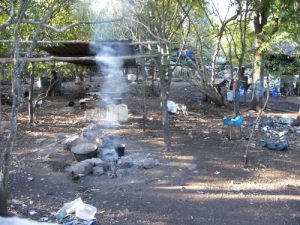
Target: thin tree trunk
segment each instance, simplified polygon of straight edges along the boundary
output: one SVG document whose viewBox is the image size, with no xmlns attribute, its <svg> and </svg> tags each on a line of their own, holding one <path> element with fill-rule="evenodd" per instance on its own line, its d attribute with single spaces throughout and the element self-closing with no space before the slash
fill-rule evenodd
<svg viewBox="0 0 300 225">
<path fill-rule="evenodd" d="M 164 81 L 162 81 L 161 84 L 161 92 L 160 97 L 161 95 L 162 111 L 162 121 L 163 131 L 165 146 L 165 150 L 169 152 L 172 148 L 171 143 L 171 139 L 169 125 L 169 117 L 167 105 L 168 98 L 167 89 L 167 83 Z"/>
<path fill-rule="evenodd" d="M 35 70 L 34 69 L 34 63 L 32 63 L 32 68 L 30 77 L 30 81 L 29 98 L 28 106 L 29 108 L 29 122 L 31 125 L 34 121 L 34 109 L 35 107 L 33 105 L 33 91 Z"/>
<path fill-rule="evenodd" d="M 7 204 L 6 206 L 7 200 L 7 194 L 5 189 L 4 188 L 3 183 L 4 185 L 3 178 L 3 174 L 0 170 L 0 216 L 6 216 L 8 215 L 7 208 Z M 3 145 L 1 144 L 0 147 L 0 160 L 1 166 L 3 163 L 3 158 L 2 154 L 3 150 Z M 1 94 L 0 97 L 0 122 L 2 119 L 2 111 Z M 3 138 L 2 133 L 0 133 L 0 144 L 1 142 L 2 144 Z M 2 74 L 1 74 L 4 78 L 4 67 L 2 67 L 1 70 Z M 1 92 L 1 83 L 2 79 L 0 79 L 0 94 Z M 1 129 L 0 127 L 0 132 L 2 132 Z"/>
<path fill-rule="evenodd" d="M 20 65 L 18 60 L 16 60 L 15 68 L 13 76 L 13 88 L 12 86 L 13 92 L 12 91 L 13 97 L 13 103 L 11 113 L 11 117 L 10 134 L 9 134 L 7 142 L 2 154 L 2 161 L 1 159 L 2 167 L 2 178 L 0 188 L 2 188 L 1 193 L 3 198 L 1 203 L 0 204 L 4 207 L 4 213 L 7 212 L 7 195 L 9 176 L 9 169 L 11 154 L 14 142 L 17 132 L 17 117 L 19 108 L 20 84 Z M 18 53 L 17 52 L 15 58 L 17 58 Z M 14 45 L 17 46 L 18 49 L 18 44 Z"/>
<path fill-rule="evenodd" d="M 217 70 L 216 66 L 216 62 L 218 54 L 220 50 L 221 41 L 222 37 L 223 31 L 222 32 L 220 31 L 217 42 L 216 48 L 212 58 L 212 64 L 211 62 L 212 67 L 211 82 L 210 80 L 211 85 L 214 85 L 215 80 L 216 76 L 216 70 Z"/>
<path fill-rule="evenodd" d="M 168 98 L 168 94 L 170 83 L 170 78 L 171 80 L 170 74 L 166 74 L 166 67 L 168 64 L 168 57 L 164 56 L 160 56 L 158 62 L 159 74 L 160 78 L 161 90 L 160 97 L 161 97 L 162 117 L 162 123 L 164 140 L 165 146 L 165 150 L 169 152 L 172 148 L 171 143 L 171 138 L 169 126 L 169 117 L 167 105 Z M 167 48 L 164 46 L 160 46 L 161 53 L 163 53 L 167 52 Z"/>
<path fill-rule="evenodd" d="M 141 71 L 143 82 L 143 90 L 142 101 L 143 117 L 143 132 L 145 132 L 146 126 L 147 115 L 146 108 L 146 96 L 145 91 L 146 93 L 146 86 L 145 88 L 146 82 L 146 76 L 144 68 L 145 70 L 145 63 L 143 58 L 142 57 L 140 62 L 141 66 Z M 140 54 L 143 54 L 143 46 L 141 45 L 140 44 L 139 49 Z"/>
</svg>

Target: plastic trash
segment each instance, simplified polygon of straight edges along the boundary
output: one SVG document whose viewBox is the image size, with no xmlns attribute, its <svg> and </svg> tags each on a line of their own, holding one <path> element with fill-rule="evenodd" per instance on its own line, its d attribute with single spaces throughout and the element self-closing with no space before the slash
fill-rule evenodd
<svg viewBox="0 0 300 225">
<path fill-rule="evenodd" d="M 56 212 L 55 218 L 56 218 L 58 222 L 62 222 L 62 220 L 68 216 L 70 214 L 75 212 L 76 208 L 77 208 L 84 204 L 81 198 L 78 198 L 73 201 L 68 203 L 65 203 L 63 207 Z"/>
<path fill-rule="evenodd" d="M 173 101 L 167 101 L 167 104 L 168 112 L 176 114 L 177 112 L 177 104 Z"/>
<path fill-rule="evenodd" d="M 283 115 L 281 119 L 281 122 L 285 124 L 291 124 L 293 121 L 294 120 L 287 115 Z"/>
<path fill-rule="evenodd" d="M 78 223 L 78 221 L 71 218 L 68 218 L 72 220 L 64 224 L 70 225 L 77 224 L 93 224 L 93 223 L 95 219 L 95 215 L 97 211 L 97 208 L 91 205 L 87 204 L 84 203 L 81 198 L 78 198 L 73 201 L 65 204 L 64 205 L 61 209 L 59 209 L 55 216 L 58 222 L 62 223 L 64 219 L 70 215 L 70 214 L 75 213 L 75 215 L 77 219 L 87 221 Z"/>
<path fill-rule="evenodd" d="M 232 91 L 228 91 L 227 94 L 227 100 L 228 102 L 232 102 L 234 99 L 234 92 Z"/>
<path fill-rule="evenodd" d="M 64 223 L 64 225 L 99 225 L 101 224 L 97 221 L 95 220 L 89 221 L 85 221 L 74 220 Z"/>
<path fill-rule="evenodd" d="M 244 120 L 242 116 L 237 116 L 235 117 L 231 116 L 227 116 L 229 117 L 225 117 L 223 120 L 223 124 L 227 126 L 240 126 L 244 124 Z"/>
<path fill-rule="evenodd" d="M 82 203 L 84 204 L 78 205 L 78 206 L 75 213 L 76 217 L 83 220 L 87 220 L 87 221 L 95 219 L 95 215 L 97 211 L 97 208 L 91 205 L 86 204 Z"/>
<path fill-rule="evenodd" d="M 288 150 L 288 146 L 289 146 L 287 141 L 281 142 L 268 141 L 262 140 L 261 143 L 262 147 L 265 147 L 269 149 L 269 150 L 280 151 L 286 151 Z"/>
</svg>

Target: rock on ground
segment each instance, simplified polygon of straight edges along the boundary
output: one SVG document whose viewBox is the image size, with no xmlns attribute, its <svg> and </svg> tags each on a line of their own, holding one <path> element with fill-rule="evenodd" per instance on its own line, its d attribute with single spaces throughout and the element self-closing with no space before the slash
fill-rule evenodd
<svg viewBox="0 0 300 225">
<path fill-rule="evenodd" d="M 83 160 L 90 163 L 94 166 L 103 166 L 107 164 L 102 160 L 99 158 L 90 158 L 92 159 Z"/>
<path fill-rule="evenodd" d="M 86 175 L 92 172 L 93 170 L 93 166 L 94 168 L 93 164 L 86 160 L 79 162 L 65 169 L 67 170 L 65 171 L 72 172 L 75 174 L 80 175 Z"/>
<path fill-rule="evenodd" d="M 158 160 L 157 160 L 153 158 L 147 158 L 145 159 L 140 161 L 139 163 L 139 167 L 145 169 L 150 169 L 158 165 L 159 164 Z"/>
<path fill-rule="evenodd" d="M 94 167 L 93 168 L 93 175 L 98 176 L 100 176 L 104 174 L 105 172 L 103 168 L 103 166 L 96 166 Z"/>
</svg>

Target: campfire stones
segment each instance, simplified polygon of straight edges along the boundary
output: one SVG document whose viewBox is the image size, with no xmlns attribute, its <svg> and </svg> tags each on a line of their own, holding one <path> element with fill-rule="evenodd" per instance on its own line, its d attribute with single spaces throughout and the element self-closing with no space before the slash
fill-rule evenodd
<svg viewBox="0 0 300 225">
<path fill-rule="evenodd" d="M 103 166 L 96 166 L 94 167 L 93 168 L 93 175 L 98 176 L 100 176 L 104 174 L 105 172 L 103 168 Z"/>
<path fill-rule="evenodd" d="M 71 174 L 81 175 L 83 176 L 88 174 L 92 172 L 93 170 L 93 166 L 94 168 L 93 164 L 85 160 L 80 162 L 79 162 L 67 168 L 66 171 L 73 173 Z"/>
<path fill-rule="evenodd" d="M 105 166 L 106 164 L 104 161 L 99 158 L 93 158 L 85 160 L 86 161 L 89 163 L 90 163 L 94 166 Z"/>
<path fill-rule="evenodd" d="M 133 159 L 130 157 L 122 157 L 118 162 L 118 167 L 121 169 L 127 169 L 133 167 L 134 165 Z"/>
<path fill-rule="evenodd" d="M 101 173 L 101 169 L 98 168 L 102 168 L 104 174 L 104 172 L 103 168 L 106 164 L 105 162 L 98 158 L 90 158 L 92 159 L 87 159 L 77 163 L 67 168 L 66 171 L 70 172 L 73 174 L 79 175 L 83 176 L 91 173 L 92 171 L 94 175 L 98 175 Z"/>
</svg>

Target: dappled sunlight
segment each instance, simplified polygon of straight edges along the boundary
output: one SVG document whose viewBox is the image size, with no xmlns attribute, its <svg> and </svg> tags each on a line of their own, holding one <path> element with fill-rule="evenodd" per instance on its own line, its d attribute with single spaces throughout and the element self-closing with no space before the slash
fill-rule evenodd
<svg viewBox="0 0 300 225">
<path fill-rule="evenodd" d="M 161 185 L 152 187 L 155 189 L 166 190 L 180 190 L 184 186 L 184 190 L 194 191 L 198 191 L 202 189 L 204 191 L 236 191 L 240 192 L 245 191 L 253 192 L 260 191 L 264 192 L 265 191 L 283 191 L 290 187 L 291 188 L 300 188 L 300 179 L 294 179 L 290 178 L 278 180 L 250 181 L 246 181 L 232 180 L 225 183 L 222 181 L 208 179 L 212 177 L 207 175 L 208 180 L 201 176 L 204 182 L 191 181 L 187 182 L 182 186 L 161 186 Z M 210 180 L 212 182 L 207 182 Z"/>
<path fill-rule="evenodd" d="M 26 134 L 28 137 L 39 138 L 43 137 L 48 138 L 57 138 L 57 134 L 52 132 L 42 131 L 44 132 L 27 132 Z"/>
<path fill-rule="evenodd" d="M 167 187 L 169 186 L 152 187 L 153 189 L 161 191 L 159 194 L 160 195 L 170 199 L 184 199 L 188 198 L 192 201 L 203 201 L 207 200 L 228 199 L 236 200 L 239 199 L 248 199 L 260 201 L 282 201 L 280 200 L 300 201 L 300 196 L 297 194 L 293 194 L 289 193 L 285 194 L 281 192 L 280 194 L 275 191 L 283 191 L 286 189 L 274 189 L 270 187 L 269 189 L 261 189 L 253 187 L 249 188 L 241 188 L 237 187 L 225 188 L 207 187 L 203 184 L 202 186 L 177 186 Z"/>
</svg>

